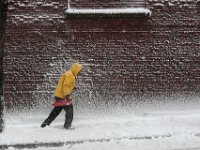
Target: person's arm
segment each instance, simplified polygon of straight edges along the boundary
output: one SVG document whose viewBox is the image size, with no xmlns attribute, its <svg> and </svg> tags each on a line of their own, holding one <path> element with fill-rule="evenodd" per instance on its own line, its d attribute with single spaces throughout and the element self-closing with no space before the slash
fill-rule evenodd
<svg viewBox="0 0 200 150">
<path fill-rule="evenodd" d="M 69 95 L 72 93 L 75 86 L 75 81 L 74 77 L 68 74 L 65 74 L 64 79 L 63 86 L 63 90 L 64 96 L 68 96 Z"/>
</svg>

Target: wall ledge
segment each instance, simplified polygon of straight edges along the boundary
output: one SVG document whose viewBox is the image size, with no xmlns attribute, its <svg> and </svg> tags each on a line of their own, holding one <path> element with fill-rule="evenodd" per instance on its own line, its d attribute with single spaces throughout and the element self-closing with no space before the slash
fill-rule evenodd
<svg viewBox="0 0 200 150">
<path fill-rule="evenodd" d="M 65 12 L 68 17 L 150 17 L 151 15 L 151 11 L 149 9 L 145 8 L 120 8 L 98 9 L 76 9 L 68 8 Z"/>
</svg>

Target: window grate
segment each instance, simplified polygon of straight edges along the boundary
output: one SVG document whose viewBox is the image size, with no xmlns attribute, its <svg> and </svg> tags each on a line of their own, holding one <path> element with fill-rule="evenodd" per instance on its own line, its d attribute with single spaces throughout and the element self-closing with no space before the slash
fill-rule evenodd
<svg viewBox="0 0 200 150">
<path fill-rule="evenodd" d="M 125 8 L 140 7 L 144 7 L 146 8 L 148 3 L 147 0 L 68 0 L 68 4 L 69 4 L 71 8 L 94 8 L 92 9 L 97 8 L 95 9 L 100 8 L 118 8 L 121 7 L 119 8 L 127 7 Z"/>
</svg>

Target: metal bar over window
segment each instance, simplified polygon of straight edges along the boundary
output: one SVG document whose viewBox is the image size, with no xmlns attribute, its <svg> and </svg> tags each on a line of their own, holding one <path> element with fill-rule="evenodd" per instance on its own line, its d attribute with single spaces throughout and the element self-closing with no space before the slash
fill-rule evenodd
<svg viewBox="0 0 200 150">
<path fill-rule="evenodd" d="M 82 1 L 82 3 L 76 3 L 73 1 L 68 0 L 68 7 L 66 11 L 66 15 L 70 17 L 70 16 L 75 17 L 118 17 L 148 17 L 151 15 L 151 11 L 147 8 L 146 0 L 135 0 L 131 2 L 126 0 L 122 2 L 122 1 L 119 0 L 112 3 L 108 2 L 97 2 L 99 3 L 92 1 L 94 2 L 89 3 L 89 0 Z M 90 4 L 90 6 L 87 5 Z"/>
</svg>

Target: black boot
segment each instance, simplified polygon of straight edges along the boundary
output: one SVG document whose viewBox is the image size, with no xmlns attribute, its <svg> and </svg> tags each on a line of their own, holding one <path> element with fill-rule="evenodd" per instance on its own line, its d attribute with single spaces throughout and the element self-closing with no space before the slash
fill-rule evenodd
<svg viewBox="0 0 200 150">
<path fill-rule="evenodd" d="M 49 120 L 45 120 L 41 125 L 42 129 L 43 128 L 50 124 L 48 121 Z"/>
<path fill-rule="evenodd" d="M 42 128 L 46 127 L 46 126 L 51 124 L 54 119 L 59 115 L 63 108 L 61 107 L 54 107 L 54 108 L 51 112 L 48 117 L 41 125 Z"/>
<path fill-rule="evenodd" d="M 66 129 L 70 129 L 71 127 L 71 125 L 64 124 L 64 128 Z"/>
</svg>

